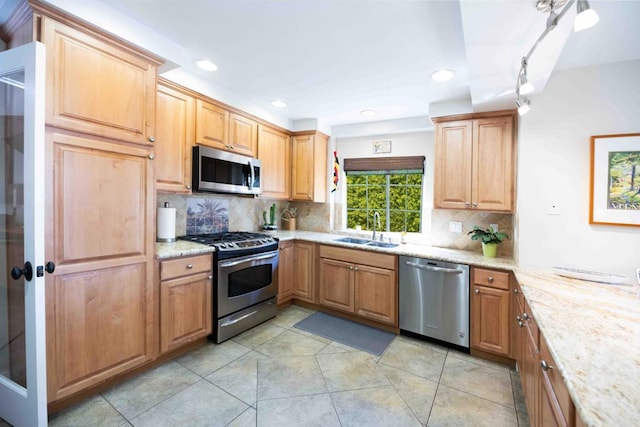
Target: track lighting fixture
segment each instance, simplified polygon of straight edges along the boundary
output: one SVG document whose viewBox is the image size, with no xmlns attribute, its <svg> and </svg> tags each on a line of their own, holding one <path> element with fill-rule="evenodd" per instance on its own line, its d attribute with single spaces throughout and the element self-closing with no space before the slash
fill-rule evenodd
<svg viewBox="0 0 640 427">
<path fill-rule="evenodd" d="M 530 109 L 530 100 L 522 95 L 533 93 L 534 88 L 532 84 L 528 81 L 527 70 L 528 61 L 535 50 L 540 43 L 547 35 L 551 31 L 557 26 L 559 22 L 577 0 L 537 0 L 536 4 L 536 8 L 543 13 L 549 13 L 546 23 L 546 27 L 529 51 L 521 60 L 521 67 L 518 74 L 516 82 L 516 104 L 520 115 L 526 114 Z M 577 13 L 574 23 L 574 31 L 580 31 L 596 25 L 599 20 L 597 13 L 591 9 L 587 0 L 578 0 L 576 5 Z M 556 11 L 561 8 L 559 12 Z"/>
</svg>

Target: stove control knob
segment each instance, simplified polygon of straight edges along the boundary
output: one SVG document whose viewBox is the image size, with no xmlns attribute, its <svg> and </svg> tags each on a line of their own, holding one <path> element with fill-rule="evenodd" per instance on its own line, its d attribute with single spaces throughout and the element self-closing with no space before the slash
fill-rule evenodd
<svg viewBox="0 0 640 427">
<path fill-rule="evenodd" d="M 226 248 L 227 245 L 223 243 L 221 244 L 220 245 L 221 248 Z"/>
</svg>

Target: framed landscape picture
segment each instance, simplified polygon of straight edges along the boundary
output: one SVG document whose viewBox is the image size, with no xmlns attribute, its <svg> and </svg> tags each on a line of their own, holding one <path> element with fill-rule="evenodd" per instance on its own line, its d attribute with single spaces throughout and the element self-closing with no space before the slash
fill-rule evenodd
<svg viewBox="0 0 640 427">
<path fill-rule="evenodd" d="M 640 133 L 636 134 L 602 135 L 591 136 L 591 185 L 590 224 L 598 224 L 624 226 L 640 226 Z"/>
</svg>

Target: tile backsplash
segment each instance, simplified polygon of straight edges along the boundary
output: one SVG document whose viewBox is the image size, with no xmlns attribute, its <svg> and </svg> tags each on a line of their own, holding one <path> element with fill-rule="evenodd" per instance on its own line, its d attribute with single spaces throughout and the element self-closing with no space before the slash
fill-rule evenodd
<svg viewBox="0 0 640 427">
<path fill-rule="evenodd" d="M 222 231 L 226 230 L 233 231 L 261 231 L 263 226 L 262 211 L 269 212 L 271 205 L 275 203 L 279 227 L 281 224 L 279 218 L 282 212 L 289 206 L 297 209 L 296 225 L 299 230 L 329 232 L 329 215 L 330 209 L 328 203 L 293 202 L 217 194 L 200 193 L 191 195 L 183 195 L 164 193 L 158 193 L 156 202 L 158 207 L 163 206 L 165 202 L 169 202 L 170 206 L 176 208 L 176 235 L 199 234 Z"/>
<path fill-rule="evenodd" d="M 431 241 L 434 246 L 465 250 L 477 251 L 481 252 L 481 245 L 480 241 L 474 241 L 466 234 L 472 230 L 475 225 L 483 227 L 489 227 L 489 224 L 498 224 L 499 230 L 507 233 L 510 237 L 500 244 L 498 250 L 498 256 L 502 256 L 509 257 L 513 255 L 513 243 L 514 239 L 513 230 L 513 215 L 500 213 L 474 211 L 472 210 L 451 210 L 435 209 L 432 212 L 431 225 Z M 462 233 L 449 232 L 449 221 L 457 221 L 462 222 Z"/>
</svg>

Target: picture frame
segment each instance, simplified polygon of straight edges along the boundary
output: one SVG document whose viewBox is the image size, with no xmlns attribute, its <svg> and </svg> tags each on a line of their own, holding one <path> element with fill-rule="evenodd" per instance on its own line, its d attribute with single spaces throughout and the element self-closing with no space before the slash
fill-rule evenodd
<svg viewBox="0 0 640 427">
<path fill-rule="evenodd" d="M 640 227 L 640 133 L 626 134 L 602 135 L 591 136 L 591 158 L 590 203 L 589 223 L 599 225 Z"/>
<path fill-rule="evenodd" d="M 383 141 L 374 141 L 373 144 L 373 154 L 391 153 L 391 140 L 387 140 Z"/>
</svg>

